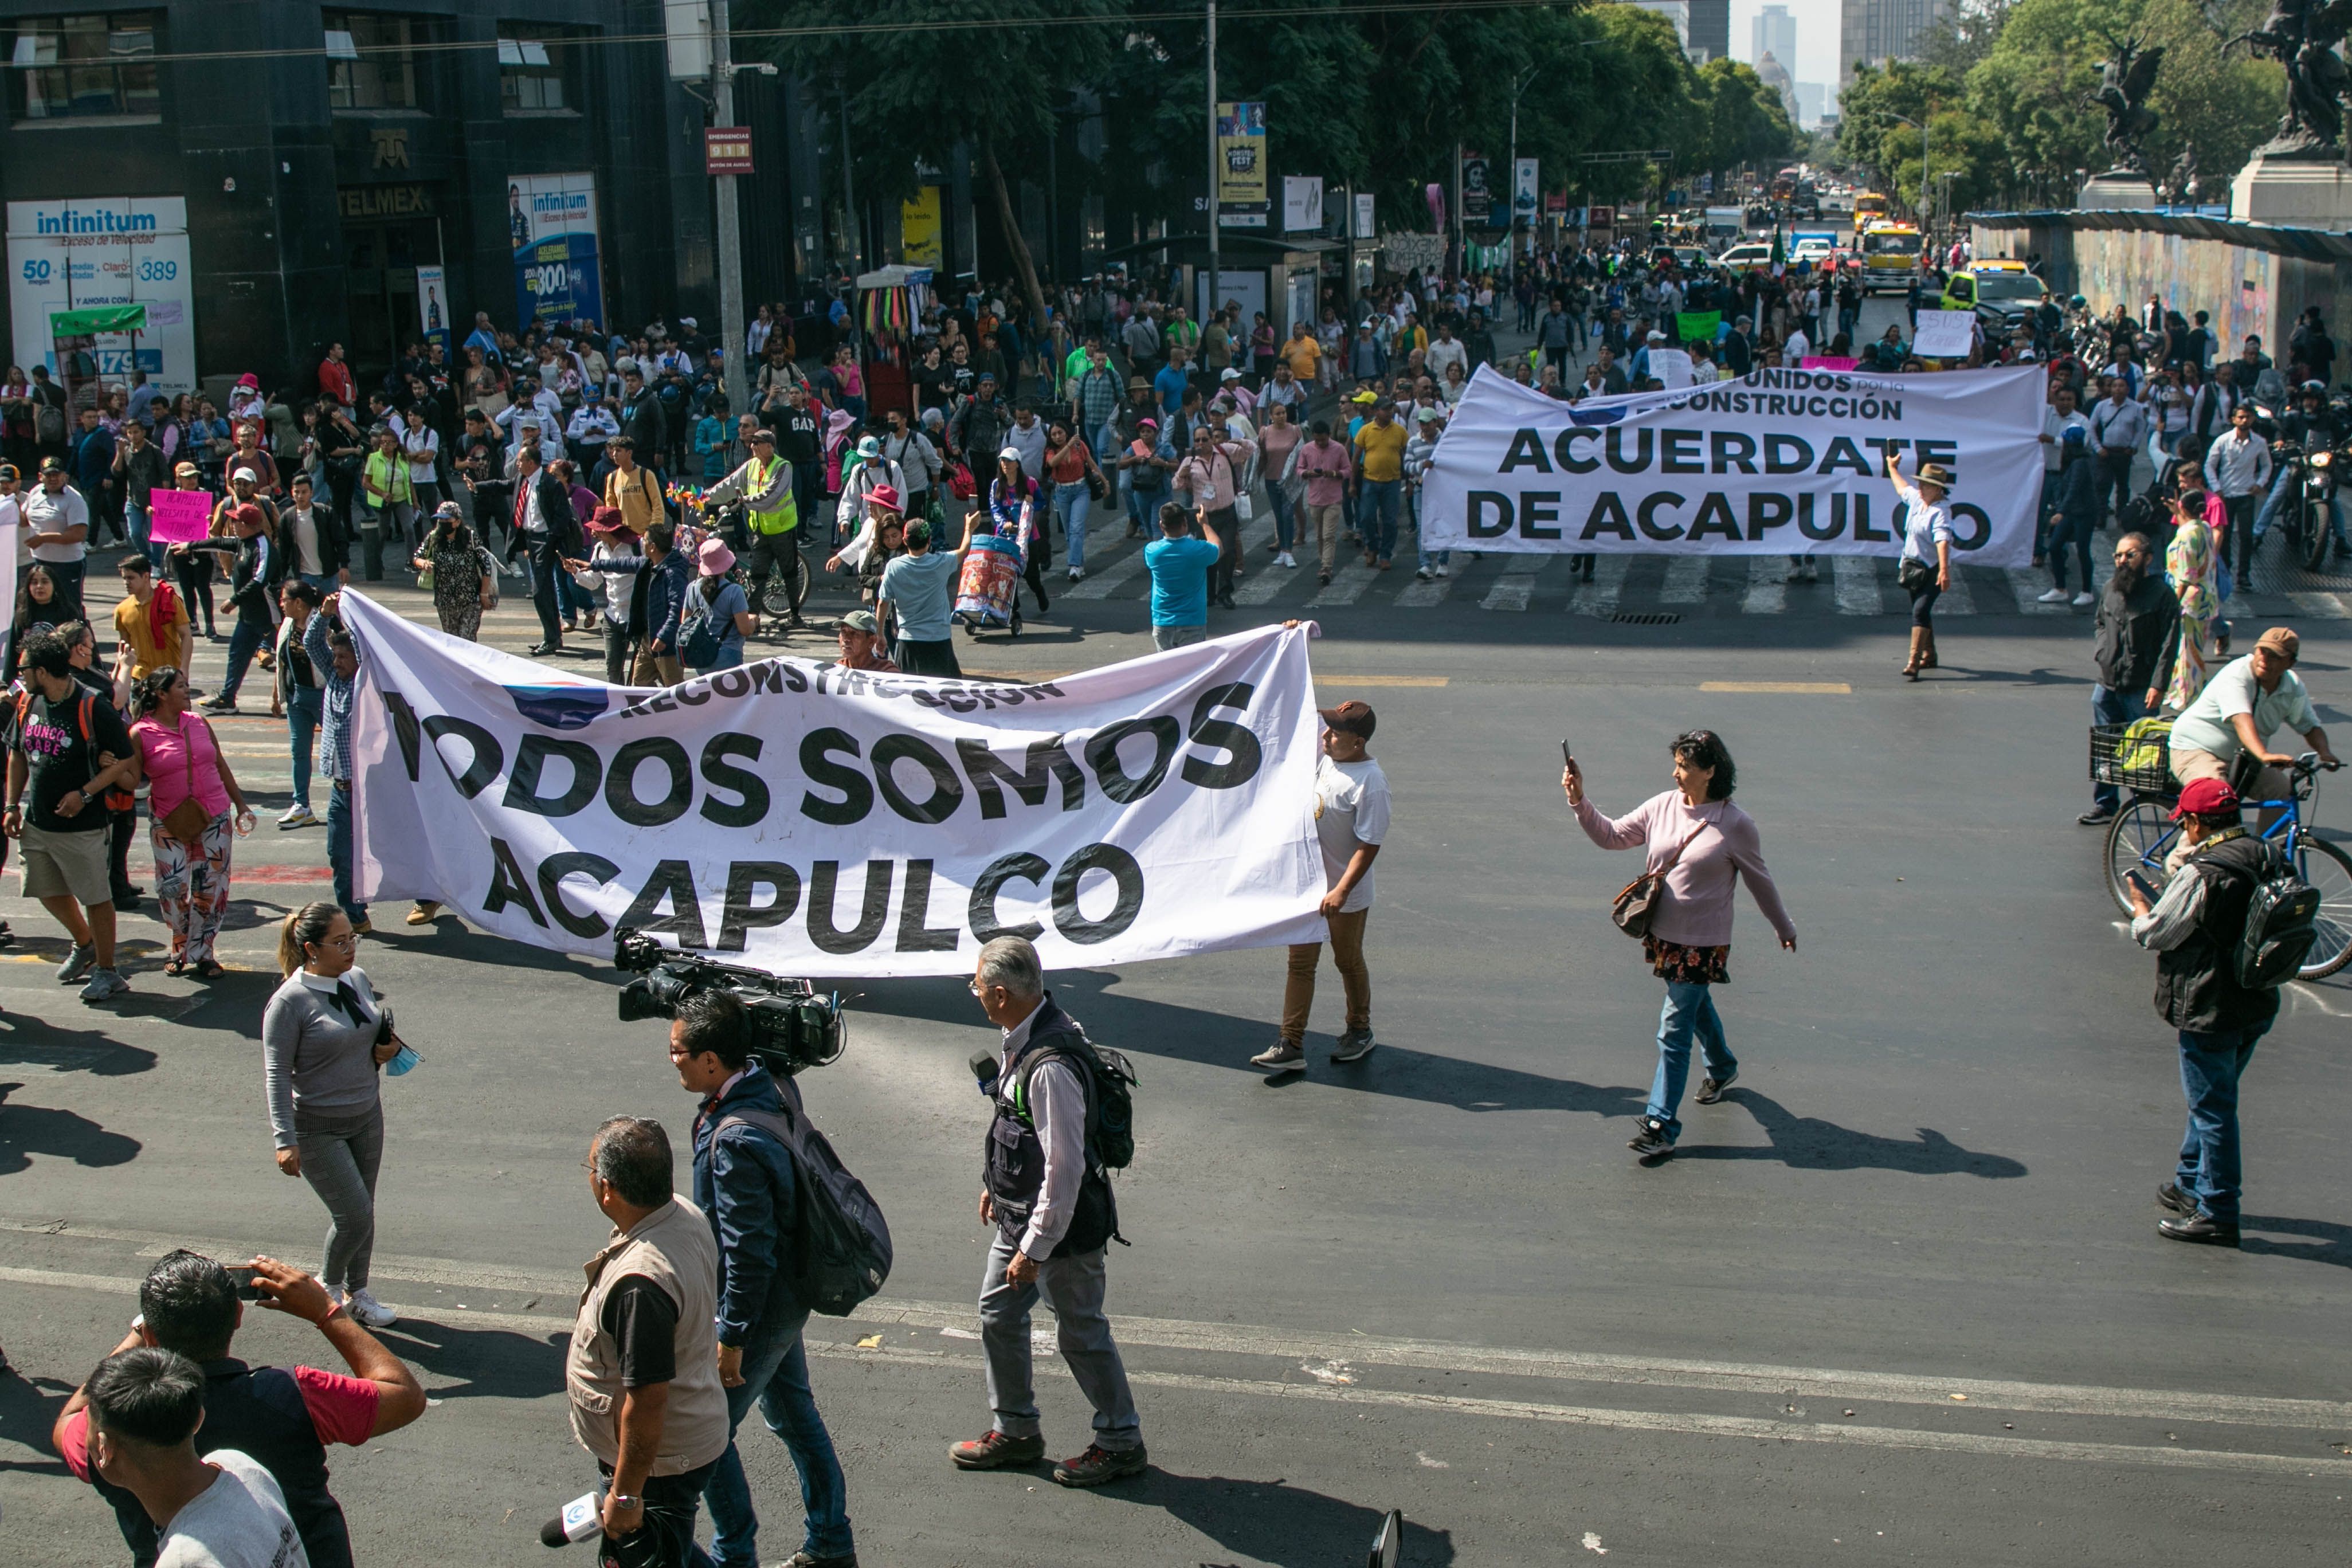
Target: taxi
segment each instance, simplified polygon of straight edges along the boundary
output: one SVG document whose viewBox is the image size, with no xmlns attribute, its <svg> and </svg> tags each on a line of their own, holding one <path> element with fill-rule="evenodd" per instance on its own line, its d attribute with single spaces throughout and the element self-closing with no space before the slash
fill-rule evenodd
<svg viewBox="0 0 2352 1568">
<path fill-rule="evenodd" d="M 2047 296 L 2047 286 L 2021 262 L 2013 260 L 1981 260 L 1954 271 L 1949 278 L 1939 307 L 1945 310 L 1970 310 L 1980 320 L 1988 342 L 2003 342 L 2017 326 L 2028 323 Z"/>
</svg>

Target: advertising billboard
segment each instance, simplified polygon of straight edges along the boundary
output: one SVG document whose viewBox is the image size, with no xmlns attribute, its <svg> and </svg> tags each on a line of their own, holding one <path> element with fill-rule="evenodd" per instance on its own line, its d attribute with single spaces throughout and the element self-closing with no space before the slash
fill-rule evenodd
<svg viewBox="0 0 2352 1568">
<path fill-rule="evenodd" d="M 138 303 L 147 306 L 147 326 L 136 334 L 100 335 L 93 345 L 100 381 L 128 384 L 133 368 L 144 370 L 151 384 L 172 395 L 196 390 L 192 274 L 184 198 L 106 196 L 6 204 L 6 235 L 13 362 L 28 369 L 37 363 L 57 371 L 49 319 L 53 312 Z"/>
<path fill-rule="evenodd" d="M 520 318 L 523 322 L 581 320 L 604 324 L 599 266 L 595 177 L 590 173 L 511 177 L 509 182 L 509 225 L 514 261 Z"/>
</svg>

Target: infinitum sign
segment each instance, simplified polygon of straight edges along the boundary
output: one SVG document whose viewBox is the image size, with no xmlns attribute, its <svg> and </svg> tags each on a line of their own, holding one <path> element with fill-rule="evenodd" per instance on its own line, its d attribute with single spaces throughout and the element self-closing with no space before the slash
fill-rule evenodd
<svg viewBox="0 0 2352 1568">
<path fill-rule="evenodd" d="M 137 302 L 146 304 L 148 326 L 136 335 L 101 336 L 97 344 L 100 375 L 127 385 L 134 364 L 165 392 L 194 391 L 196 376 L 191 273 L 184 200 L 175 197 L 100 197 L 7 204 L 5 226 L 14 363 L 28 368 L 37 363 L 55 367 L 49 318 L 56 311 Z"/>
</svg>

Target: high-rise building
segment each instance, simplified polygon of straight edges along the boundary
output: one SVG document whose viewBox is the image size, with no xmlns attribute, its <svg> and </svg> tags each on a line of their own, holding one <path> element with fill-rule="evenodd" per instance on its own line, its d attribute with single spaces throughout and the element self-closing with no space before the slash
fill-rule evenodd
<svg viewBox="0 0 2352 1568">
<path fill-rule="evenodd" d="M 1856 63 L 1882 64 L 1887 60 L 1915 58 L 1919 40 L 1930 25 L 1950 10 L 1954 0 L 1842 0 L 1839 87 L 1851 83 Z"/>
<path fill-rule="evenodd" d="M 1730 0 L 1688 0 L 1689 17 L 1686 53 L 1695 63 L 1729 56 Z"/>
<path fill-rule="evenodd" d="M 1751 22 L 1750 64 L 1759 63 L 1769 54 L 1786 67 L 1792 67 L 1797 58 L 1796 20 L 1785 5 L 1765 5 Z"/>
<path fill-rule="evenodd" d="M 1679 45 L 1687 53 L 1690 47 L 1691 0 L 1633 0 L 1639 7 L 1666 16 L 1674 25 Z"/>
<path fill-rule="evenodd" d="M 1820 125 L 1829 107 L 1829 94 L 1827 83 L 1800 81 L 1795 87 L 1800 128 L 1811 131 Z"/>
</svg>

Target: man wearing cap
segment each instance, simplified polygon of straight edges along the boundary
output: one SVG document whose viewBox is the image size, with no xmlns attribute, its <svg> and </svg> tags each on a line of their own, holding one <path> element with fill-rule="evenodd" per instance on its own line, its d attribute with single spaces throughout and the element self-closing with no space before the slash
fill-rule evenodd
<svg viewBox="0 0 2352 1568">
<path fill-rule="evenodd" d="M 702 507 L 709 512 L 740 500 L 746 510 L 747 552 L 754 605 L 763 604 L 766 582 L 780 565 L 784 573 L 788 588 L 799 580 L 803 568 L 798 547 L 800 520 L 791 465 L 776 455 L 774 433 L 763 429 L 752 433 L 752 458 L 706 493 Z M 790 612 L 789 624 L 795 630 L 804 625 L 796 607 Z"/>
<path fill-rule="evenodd" d="M 2233 1247 L 2239 1245 L 2241 1163 L 2237 1111 L 2239 1083 L 2256 1045 L 2273 1022 L 2280 1004 L 2276 988 L 2246 988 L 2237 979 L 2235 959 L 2268 851 L 2241 826 L 2241 799 L 2221 778 L 2203 777 L 2187 783 L 2173 814 L 2185 847 L 2185 858 L 2157 900 L 2137 880 L 2129 885 L 2134 940 L 2158 955 L 2156 1010 L 2178 1033 L 2188 1123 L 2174 1179 L 2158 1188 L 2158 1204 L 2170 1212 L 2158 1222 L 2160 1235 L 2180 1241 Z"/>
<path fill-rule="evenodd" d="M 286 553 L 277 547 L 275 533 L 259 503 L 246 501 L 229 508 L 226 516 L 235 530 L 235 539 L 213 538 L 184 546 L 185 550 L 233 553 L 229 601 L 238 615 L 229 641 L 226 675 L 216 695 L 200 706 L 210 713 L 236 713 L 238 690 L 255 656 L 269 646 L 278 616 L 278 591 L 286 575 Z"/>
<path fill-rule="evenodd" d="M 877 618 L 873 613 L 860 608 L 845 616 L 836 629 L 840 653 L 836 668 L 870 673 L 899 673 L 899 668 L 887 655 Z"/>
<path fill-rule="evenodd" d="M 19 542 L 29 547 L 33 560 L 46 567 L 56 589 L 56 624 L 87 618 L 82 606 L 82 585 L 90 519 L 88 503 L 81 493 L 67 482 L 65 465 L 54 456 L 41 460 L 38 484 L 22 498 L 20 509 L 23 531 Z"/>
<path fill-rule="evenodd" d="M 2285 412 L 2278 423 L 2278 439 L 2310 454 L 2329 451 L 2344 437 L 2326 402 L 2326 387 L 2321 381 L 2304 381 L 2297 392 L 2297 406 Z M 2280 465 L 2268 495 L 2254 514 L 2250 542 L 2242 541 L 2239 577 L 2251 581 L 2251 558 L 2301 479 L 2301 467 L 2293 463 Z M 2347 553 L 2342 508 L 2331 488 L 2326 500 L 2327 523 L 2334 539 L 2336 553 L 2340 557 Z M 2319 527 L 2320 519 L 2309 519 L 2307 526 Z"/>
<path fill-rule="evenodd" d="M 1325 725 L 1316 774 L 1314 816 L 1328 887 L 1321 904 L 1335 963 L 1343 980 L 1347 1026 L 1335 1044 L 1330 1060 L 1341 1064 L 1360 1060 L 1373 1049 L 1368 971 L 1363 957 L 1363 935 L 1374 898 L 1372 867 L 1388 832 L 1391 799 L 1382 769 L 1367 752 L 1377 722 L 1372 710 L 1361 701 L 1350 700 L 1319 712 Z M 1304 1069 L 1303 1040 L 1312 1005 L 1321 942 L 1291 945 L 1279 1037 L 1273 1047 L 1252 1058 L 1254 1066 L 1276 1074 Z"/>
<path fill-rule="evenodd" d="M 2329 767 L 2337 763 L 2305 689 L 2294 668 L 2299 658 L 2299 636 L 2288 627 L 2273 627 L 2263 633 L 2251 652 L 2224 665 L 2175 721 L 2169 740 L 2169 765 L 2174 775 L 2184 782 L 2229 779 L 2241 752 L 2252 753 L 2263 766 L 2251 785 L 2263 799 L 2284 799 L 2292 756 L 2269 750 L 2269 738 L 2283 723 L 2304 738 Z M 2264 826 L 2276 813 L 2266 813 Z"/>
</svg>

